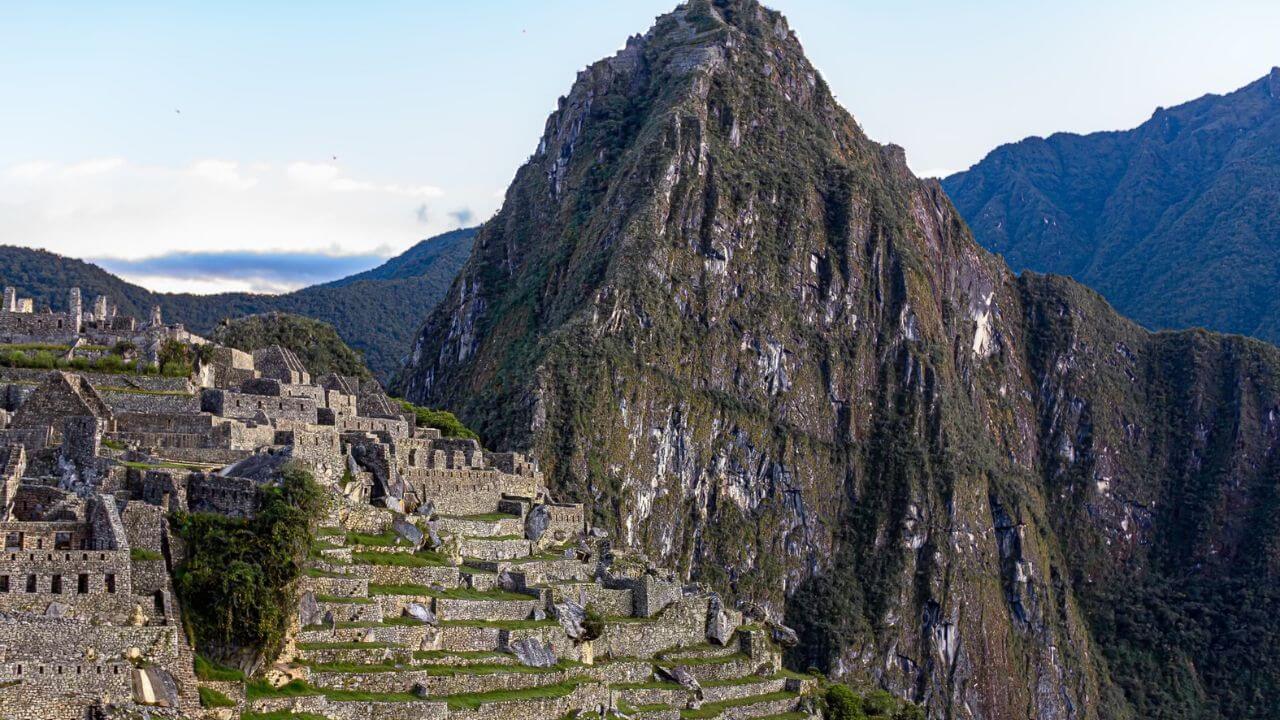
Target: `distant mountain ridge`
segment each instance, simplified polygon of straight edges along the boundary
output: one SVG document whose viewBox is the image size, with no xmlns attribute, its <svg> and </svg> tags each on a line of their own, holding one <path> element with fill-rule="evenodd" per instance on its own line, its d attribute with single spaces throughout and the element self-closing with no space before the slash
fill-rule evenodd
<svg viewBox="0 0 1280 720">
<path fill-rule="evenodd" d="M 982 245 L 1004 256 L 1012 268 L 1067 274 L 1101 292 L 1118 310 L 1155 329 L 1200 326 L 1280 342 L 1280 186 L 1280 68 L 1273 68 L 1267 76 L 1226 95 L 1209 95 L 1169 109 L 1158 108 L 1149 120 L 1133 130 L 1082 135 L 1062 133 L 1001 146 L 969 170 L 947 177 L 942 184 Z"/>
<path fill-rule="evenodd" d="M 79 286 L 88 298 L 105 293 L 117 303 L 122 312 L 144 318 L 157 303 L 168 320 L 182 322 L 197 333 L 209 335 L 223 319 L 278 312 L 307 316 L 333 325 L 344 341 L 364 355 L 365 361 L 375 374 L 386 379 L 398 367 L 423 319 L 447 291 L 452 279 L 469 255 L 476 228 L 455 230 L 419 242 L 398 256 L 373 269 L 338 280 L 279 295 L 232 293 L 205 295 L 153 292 L 131 283 L 95 265 L 42 250 L 0 245 L 0 283 L 17 287 L 21 296 L 35 298 L 37 308 L 64 306 L 67 287 Z"/>
</svg>

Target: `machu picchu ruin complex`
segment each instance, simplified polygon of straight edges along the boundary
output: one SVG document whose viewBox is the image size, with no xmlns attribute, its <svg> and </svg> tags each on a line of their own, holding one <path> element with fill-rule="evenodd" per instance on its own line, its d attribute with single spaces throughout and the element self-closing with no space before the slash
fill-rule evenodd
<svg viewBox="0 0 1280 720">
<path fill-rule="evenodd" d="M 159 718 L 388 720 L 538 718 L 816 718 L 815 678 L 783 669 L 782 650 L 796 636 L 761 607 L 739 607 L 659 566 L 590 525 L 583 505 L 555 502 L 535 462 L 517 453 L 487 451 L 476 441 L 420 426 L 414 410 L 389 397 L 376 381 L 332 374 L 314 377 L 292 351 L 275 345 L 251 353 L 212 344 L 154 316 L 146 323 L 117 316 L 106 298 L 84 312 L 77 291 L 69 292 L 70 312 L 38 312 L 7 289 L 0 324 L 11 353 L 58 351 L 56 363 L 5 361 L 0 373 L 0 717 L 15 720 Z M 248 648 L 202 636 L 202 617 L 221 612 L 224 625 L 249 624 L 244 607 L 197 591 L 193 558 L 208 558 L 213 546 L 186 533 L 196 526 L 249 539 L 252 527 L 280 528 L 282 478 L 303 476 L 320 494 L 319 511 L 305 518 L 305 558 L 281 590 L 287 599 L 279 644 Z M 212 581 L 241 603 L 241 573 L 270 572 L 238 557 L 214 568 Z M 116 362 L 88 361 L 91 354 L 116 354 Z M 164 364 L 167 352 L 186 364 Z"/>
</svg>

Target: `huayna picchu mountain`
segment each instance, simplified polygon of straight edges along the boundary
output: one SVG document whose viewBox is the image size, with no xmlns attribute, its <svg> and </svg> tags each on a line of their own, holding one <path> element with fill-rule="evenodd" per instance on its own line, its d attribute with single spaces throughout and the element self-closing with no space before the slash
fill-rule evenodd
<svg viewBox="0 0 1280 720">
<path fill-rule="evenodd" d="M 969 170 L 945 178 L 943 185 L 983 246 L 1004 256 L 1013 268 L 1067 274 L 1101 292 L 1121 312 L 1154 329 L 1202 327 L 1280 342 L 1280 159 L 1280 67 L 1267 76 L 1226 95 L 1209 95 L 1176 107 L 1157 109 L 1150 119 L 1133 130 L 1082 135 L 1062 133 L 1001 146 Z"/>
<path fill-rule="evenodd" d="M 453 409 L 491 445 L 534 452 L 558 498 L 586 503 L 597 523 L 688 577 L 784 614 L 801 635 L 791 663 L 877 684 L 925 704 L 932 718 L 1215 718 L 1272 716 L 1280 705 L 1277 583 L 1280 494 L 1280 350 L 1260 342 L 1197 332 L 1152 334 L 1118 315 L 1096 294 L 1061 277 L 1018 275 L 978 245 L 937 182 L 915 179 L 900 148 L 873 143 L 837 103 L 782 17 L 751 0 L 695 0 L 662 17 L 615 56 L 584 69 L 550 118 L 536 151 L 517 173 L 500 212 L 479 231 L 469 260 L 417 339 L 397 386 L 414 403 Z"/>
</svg>

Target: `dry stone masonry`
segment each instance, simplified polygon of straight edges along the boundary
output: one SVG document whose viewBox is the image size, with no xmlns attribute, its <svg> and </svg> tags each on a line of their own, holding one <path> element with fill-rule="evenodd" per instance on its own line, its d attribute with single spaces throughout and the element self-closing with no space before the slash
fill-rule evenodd
<svg viewBox="0 0 1280 720">
<path fill-rule="evenodd" d="M 105 297 L 83 312 L 77 290 L 69 293 L 70 312 L 37 314 L 10 289 L 0 310 L 0 332 L 9 343 L 57 344 L 72 348 L 147 337 L 204 345 L 190 377 L 0 367 L 0 718 L 18 720 L 125 718 L 239 718 L 279 712 L 346 720 L 626 717 L 660 720 L 683 718 L 811 718 L 813 679 L 783 671 L 777 638 L 786 636 L 763 615 L 748 618 L 699 586 L 689 586 L 588 526 L 582 505 L 554 502 L 535 463 L 520 454 L 488 452 L 476 442 L 422 427 L 376 383 L 332 374 L 314 378 L 291 351 L 276 346 L 252 353 L 212 346 L 153 316 L 146 325 L 117 316 Z M 297 611 L 285 651 L 254 678 L 238 682 L 199 676 L 170 577 L 185 552 L 166 521 L 175 510 L 249 517 L 259 510 L 259 490 L 289 462 L 303 463 L 329 491 L 328 504 L 298 595 Z"/>
</svg>

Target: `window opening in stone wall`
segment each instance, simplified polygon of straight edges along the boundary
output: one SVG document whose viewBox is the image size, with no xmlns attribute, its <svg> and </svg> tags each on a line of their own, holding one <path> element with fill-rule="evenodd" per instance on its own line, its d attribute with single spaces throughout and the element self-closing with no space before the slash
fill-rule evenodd
<svg viewBox="0 0 1280 720">
<path fill-rule="evenodd" d="M 23 533 L 19 532 L 10 532 L 6 534 L 5 545 L 5 550 L 14 549 L 22 549 L 23 543 Z"/>
<path fill-rule="evenodd" d="M 33 574 L 27 575 L 26 590 L 27 593 L 35 593 L 37 585 L 37 576 Z"/>
<path fill-rule="evenodd" d="M 10 575 L 0 575 L 0 593 L 8 593 L 10 590 L 9 586 L 10 584 Z"/>
<path fill-rule="evenodd" d="M 62 594 L 62 576 L 56 574 L 51 577 L 51 592 L 54 594 Z"/>
<path fill-rule="evenodd" d="M 68 550 L 72 549 L 71 532 L 62 531 L 55 534 L 55 549 L 62 550 Z"/>
<path fill-rule="evenodd" d="M 89 590 L 89 574 L 78 574 L 77 589 L 78 594 L 87 594 Z"/>
<path fill-rule="evenodd" d="M 107 573 L 105 576 L 105 581 L 106 591 L 109 593 L 116 593 L 115 573 Z"/>
</svg>

